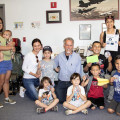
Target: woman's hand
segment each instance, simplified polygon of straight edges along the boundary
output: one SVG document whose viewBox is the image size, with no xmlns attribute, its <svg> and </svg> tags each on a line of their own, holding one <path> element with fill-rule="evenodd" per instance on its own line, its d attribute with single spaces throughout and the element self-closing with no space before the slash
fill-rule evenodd
<svg viewBox="0 0 120 120">
<path fill-rule="evenodd" d="M 118 43 L 119 47 L 120 45 L 120 40 Z"/>
<path fill-rule="evenodd" d="M 111 62 L 112 61 L 112 57 L 111 54 L 108 58 L 108 62 Z"/>
<path fill-rule="evenodd" d="M 10 41 L 7 45 L 8 46 L 15 47 L 15 42 Z"/>
<path fill-rule="evenodd" d="M 32 76 L 36 76 L 34 77 L 39 78 L 41 74 L 35 74 Z"/>
<path fill-rule="evenodd" d="M 103 49 L 106 45 L 106 43 L 103 43 L 102 45 Z"/>
</svg>

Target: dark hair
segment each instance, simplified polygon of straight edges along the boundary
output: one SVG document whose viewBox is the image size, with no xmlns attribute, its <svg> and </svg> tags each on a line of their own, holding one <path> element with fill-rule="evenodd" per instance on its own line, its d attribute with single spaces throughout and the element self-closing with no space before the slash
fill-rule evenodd
<svg viewBox="0 0 120 120">
<path fill-rule="evenodd" d="M 114 22 L 114 16 L 110 15 L 107 15 L 105 18 L 105 24 L 107 20 L 108 19 L 112 19 Z"/>
<path fill-rule="evenodd" d="M 93 63 L 91 66 L 91 70 L 92 68 L 92 67 L 97 66 L 98 66 L 99 70 L 100 69 L 100 65 L 96 63 Z"/>
<path fill-rule="evenodd" d="M 102 47 L 101 43 L 99 41 L 95 41 L 92 43 L 92 47 L 95 43 L 99 43 L 101 47 Z"/>
<path fill-rule="evenodd" d="M 52 84 L 51 79 L 48 77 L 43 77 L 41 80 L 40 84 L 39 89 L 43 89 L 44 87 L 43 82 L 47 80 L 50 84 L 51 86 Z"/>
<path fill-rule="evenodd" d="M 115 58 L 115 63 L 116 61 L 116 60 L 120 59 L 120 55 L 117 55 Z"/>
<path fill-rule="evenodd" d="M 114 23 L 114 16 L 110 15 L 109 15 L 105 17 L 105 24 L 107 20 L 108 19 L 112 19 Z M 116 28 L 114 24 L 113 28 L 115 29 Z"/>
<path fill-rule="evenodd" d="M 9 32 L 10 34 L 11 37 L 12 35 L 12 31 L 10 30 L 6 30 L 3 32 Z"/>
<path fill-rule="evenodd" d="M 2 23 L 3 28 L 0 30 L 0 32 L 2 32 L 4 27 L 4 24 L 2 18 L 0 16 L 0 19 Z"/>
<path fill-rule="evenodd" d="M 41 45 L 42 47 L 42 45 L 41 41 L 37 38 L 35 38 L 32 42 L 32 47 L 35 42 L 39 42 Z"/>
<path fill-rule="evenodd" d="M 72 80 L 77 78 L 78 76 L 81 81 L 81 77 L 79 73 L 73 73 L 70 78 L 70 82 L 72 82 Z"/>
</svg>

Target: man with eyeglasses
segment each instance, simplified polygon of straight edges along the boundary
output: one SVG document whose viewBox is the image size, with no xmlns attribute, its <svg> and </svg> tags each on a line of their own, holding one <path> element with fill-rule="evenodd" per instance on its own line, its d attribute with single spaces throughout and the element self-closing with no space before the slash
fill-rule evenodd
<svg viewBox="0 0 120 120">
<path fill-rule="evenodd" d="M 59 98 L 59 102 L 62 103 L 66 100 L 66 98 L 67 88 L 71 85 L 70 80 L 70 76 L 74 73 L 80 73 L 78 74 L 82 75 L 82 72 L 81 59 L 80 55 L 74 52 L 73 53 L 74 44 L 74 40 L 70 37 L 64 39 L 63 44 L 65 51 L 61 53 L 55 58 L 55 62 L 56 66 L 60 68 L 58 76 L 58 84 L 56 88 L 57 97 Z"/>
</svg>

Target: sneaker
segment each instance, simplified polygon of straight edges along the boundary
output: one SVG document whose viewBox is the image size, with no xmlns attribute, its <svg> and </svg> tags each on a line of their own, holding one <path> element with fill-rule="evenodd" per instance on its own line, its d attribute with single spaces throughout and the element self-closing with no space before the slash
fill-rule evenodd
<svg viewBox="0 0 120 120">
<path fill-rule="evenodd" d="M 15 104 L 17 102 L 13 100 L 11 100 L 10 97 L 7 101 L 6 98 L 4 102 L 6 103 Z"/>
<path fill-rule="evenodd" d="M 87 114 L 88 114 L 88 110 L 86 109 L 85 109 L 81 111 L 82 113 Z"/>
<path fill-rule="evenodd" d="M 43 113 L 45 113 L 45 108 L 42 108 L 40 107 L 36 109 L 36 111 L 38 114 Z"/>
<path fill-rule="evenodd" d="M 109 104 L 112 100 L 111 99 L 107 99 L 107 101 Z"/>
<path fill-rule="evenodd" d="M 58 106 L 54 106 L 51 110 L 52 111 L 58 112 Z"/>
<path fill-rule="evenodd" d="M 20 97 L 24 97 L 25 91 L 26 91 L 24 87 L 21 86 L 20 88 L 20 92 L 19 93 Z"/>
<path fill-rule="evenodd" d="M 72 110 L 67 110 L 66 109 L 65 114 L 68 115 L 72 114 Z"/>
<path fill-rule="evenodd" d="M 0 108 L 4 107 L 2 106 L 4 105 L 0 104 Z"/>
</svg>

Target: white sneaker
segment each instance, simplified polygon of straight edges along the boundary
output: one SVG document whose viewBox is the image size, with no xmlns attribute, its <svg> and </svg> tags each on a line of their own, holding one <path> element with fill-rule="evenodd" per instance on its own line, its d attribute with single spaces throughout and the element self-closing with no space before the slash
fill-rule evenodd
<svg viewBox="0 0 120 120">
<path fill-rule="evenodd" d="M 7 99 L 4 100 L 5 103 L 14 104 L 17 102 L 13 100 L 9 98 L 10 99 L 5 100 Z"/>
<path fill-rule="evenodd" d="M 88 110 L 86 109 L 85 109 L 81 111 L 83 114 L 88 114 Z"/>
<path fill-rule="evenodd" d="M 20 97 L 24 97 L 25 91 L 26 91 L 24 87 L 21 86 L 20 88 L 20 92 L 19 93 Z"/>
<path fill-rule="evenodd" d="M 68 115 L 72 114 L 72 110 L 69 110 L 69 109 L 65 111 L 65 114 Z"/>
<path fill-rule="evenodd" d="M 0 102 L 0 108 L 4 107 L 3 106 Z"/>
</svg>

